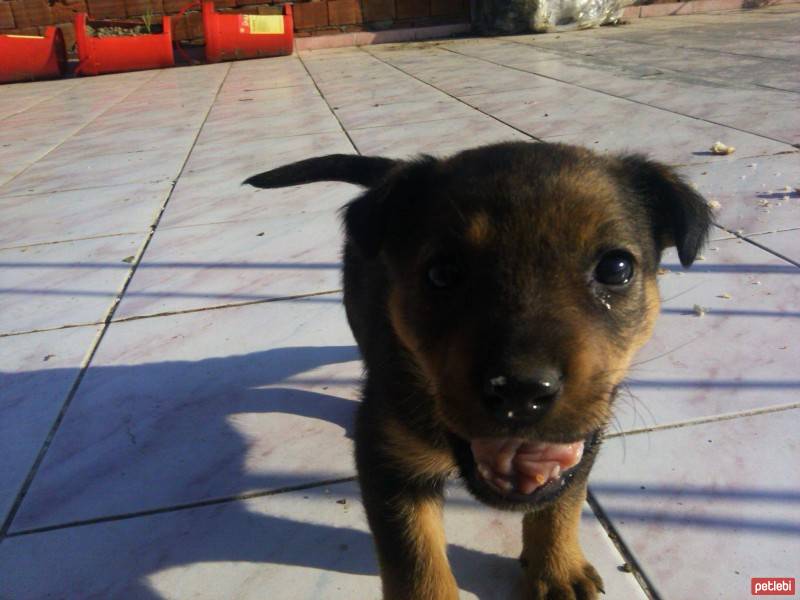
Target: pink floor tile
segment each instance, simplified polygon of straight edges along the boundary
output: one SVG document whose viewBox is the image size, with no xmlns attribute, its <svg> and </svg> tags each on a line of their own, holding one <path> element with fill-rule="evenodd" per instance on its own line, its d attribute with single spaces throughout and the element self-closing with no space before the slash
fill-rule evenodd
<svg viewBox="0 0 800 600">
<path fill-rule="evenodd" d="M 794 410 L 696 425 L 608 440 L 592 475 L 590 489 L 661 598 L 749 598 L 752 577 L 795 577 L 800 541 L 798 536 L 797 505 L 800 500 L 800 473 L 795 466 L 800 460 L 796 431 L 800 413 Z"/>
</svg>

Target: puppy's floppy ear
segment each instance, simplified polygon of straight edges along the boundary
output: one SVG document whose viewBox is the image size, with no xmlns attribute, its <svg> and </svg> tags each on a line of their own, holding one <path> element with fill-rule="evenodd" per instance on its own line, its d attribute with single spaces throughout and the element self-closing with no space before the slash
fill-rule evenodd
<svg viewBox="0 0 800 600">
<path fill-rule="evenodd" d="M 428 177 L 436 160 L 428 156 L 423 156 L 413 162 L 398 162 L 390 174 L 382 181 L 343 208 L 343 218 L 347 235 L 367 258 L 374 258 L 380 251 L 393 225 L 413 224 L 411 216 L 427 190 Z"/>
<path fill-rule="evenodd" d="M 669 167 L 639 155 L 622 156 L 625 175 L 639 197 L 645 204 L 654 227 L 654 233 L 660 249 L 675 245 L 682 265 L 686 268 L 692 264 L 706 240 L 712 221 L 711 210 L 704 198 L 694 190 Z"/>
</svg>

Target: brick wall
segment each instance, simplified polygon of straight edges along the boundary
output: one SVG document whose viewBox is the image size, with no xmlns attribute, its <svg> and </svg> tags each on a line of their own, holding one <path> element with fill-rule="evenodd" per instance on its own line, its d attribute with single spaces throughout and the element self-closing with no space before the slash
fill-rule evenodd
<svg viewBox="0 0 800 600">
<path fill-rule="evenodd" d="M 302 0 L 294 3 L 295 32 L 297 36 L 302 36 L 403 27 L 413 27 L 469 21 L 469 0 Z M 75 36 L 72 21 L 75 12 L 88 12 L 92 18 L 134 19 L 150 13 L 157 18 L 163 15 L 176 15 L 190 0 L 0 0 L 0 34 L 41 35 L 47 25 L 57 25 L 62 29 L 68 48 L 72 48 Z M 173 18 L 173 37 L 180 41 L 202 41 L 202 21 L 198 12 Z M 257 14 L 272 12 L 281 4 L 275 0 L 214 0 L 217 8 Z"/>
</svg>

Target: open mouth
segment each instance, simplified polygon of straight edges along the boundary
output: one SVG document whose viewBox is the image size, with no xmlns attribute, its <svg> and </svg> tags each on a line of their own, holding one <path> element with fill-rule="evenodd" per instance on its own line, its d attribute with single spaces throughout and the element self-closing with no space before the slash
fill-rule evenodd
<svg viewBox="0 0 800 600">
<path fill-rule="evenodd" d="M 470 443 L 461 442 L 459 456 L 463 474 L 473 492 L 482 500 L 502 506 L 522 504 L 529 506 L 553 500 L 564 491 L 584 465 L 591 462 L 600 438 L 599 432 L 593 432 L 582 439 L 569 443 L 558 443 L 527 440 L 520 438 L 475 438 Z"/>
</svg>

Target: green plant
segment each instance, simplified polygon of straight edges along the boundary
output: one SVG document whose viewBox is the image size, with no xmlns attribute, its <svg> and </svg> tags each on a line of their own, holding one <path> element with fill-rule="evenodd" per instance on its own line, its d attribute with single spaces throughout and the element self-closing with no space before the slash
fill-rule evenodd
<svg viewBox="0 0 800 600">
<path fill-rule="evenodd" d="M 152 32 L 152 25 L 154 13 L 153 13 L 152 9 L 148 8 L 144 15 L 142 16 L 142 20 L 144 24 L 144 29 L 148 34 Z"/>
</svg>

